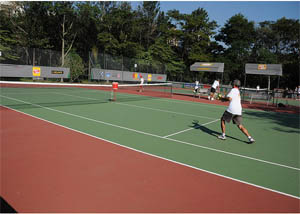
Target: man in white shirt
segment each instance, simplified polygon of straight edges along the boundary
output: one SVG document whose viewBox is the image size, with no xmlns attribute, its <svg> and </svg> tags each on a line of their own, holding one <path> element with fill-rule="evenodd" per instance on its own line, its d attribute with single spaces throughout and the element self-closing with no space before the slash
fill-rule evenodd
<svg viewBox="0 0 300 214">
<path fill-rule="evenodd" d="M 196 94 L 198 91 L 199 85 L 199 81 L 196 81 L 195 84 L 194 90 L 194 94 Z"/>
<path fill-rule="evenodd" d="M 218 79 L 214 81 L 211 88 L 210 96 L 208 96 L 208 100 L 214 100 L 214 96 L 216 91 L 219 86 L 219 79 Z"/>
<path fill-rule="evenodd" d="M 238 80 L 234 80 L 234 86 L 231 90 L 223 100 L 230 101 L 229 105 L 227 109 L 221 118 L 221 124 L 222 134 L 217 138 L 224 140 L 226 139 L 225 132 L 226 127 L 225 122 L 230 123 L 231 119 L 235 125 L 236 124 L 239 129 L 248 137 L 249 143 L 250 144 L 254 143 L 255 141 L 250 135 L 246 128 L 242 125 L 242 109 L 240 91 L 239 92 L 240 81 Z"/>
</svg>

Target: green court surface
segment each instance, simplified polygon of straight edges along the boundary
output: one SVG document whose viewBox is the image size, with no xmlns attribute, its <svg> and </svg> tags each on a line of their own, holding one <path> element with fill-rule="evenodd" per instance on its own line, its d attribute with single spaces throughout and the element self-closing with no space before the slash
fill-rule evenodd
<svg viewBox="0 0 300 214">
<path fill-rule="evenodd" d="M 286 98 L 278 98 L 276 101 L 276 103 L 281 103 L 288 106 L 293 106 L 300 107 L 300 99 L 297 99 L 293 98 L 295 99 L 288 98 L 284 99 Z"/>
<path fill-rule="evenodd" d="M 143 96 L 131 94 L 117 94 L 117 100 L 124 96 L 124 101 L 108 102 L 112 92 L 99 90 L 66 88 L 61 89 L 49 88 L 34 89 L 2 88 L 0 96 L 2 105 L 33 116 L 115 143 L 145 153 L 215 174 L 277 192 L 293 197 L 300 198 L 299 175 L 300 170 L 299 155 L 299 115 L 243 109 L 243 123 L 250 133 L 257 141 L 253 144 L 247 144 L 247 139 L 234 124 L 227 124 L 227 138 L 224 142 L 216 137 L 220 134 L 220 118 L 226 108 L 222 106 L 165 98 L 148 98 Z"/>
</svg>

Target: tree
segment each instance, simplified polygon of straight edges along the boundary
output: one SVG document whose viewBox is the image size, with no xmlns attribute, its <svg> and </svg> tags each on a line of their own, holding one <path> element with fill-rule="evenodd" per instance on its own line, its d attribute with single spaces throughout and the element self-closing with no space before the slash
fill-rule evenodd
<svg viewBox="0 0 300 214">
<path fill-rule="evenodd" d="M 281 84 L 285 87 L 293 88 L 297 86 L 299 81 L 299 21 L 290 19 L 283 18 L 276 21 L 266 21 L 259 23 L 259 25 L 256 29 L 256 40 L 253 47 L 251 55 L 250 62 L 256 63 L 273 64 L 283 64 L 283 77 L 281 77 Z M 262 80 L 257 77 L 252 80 L 258 83 Z M 277 85 L 277 78 L 273 78 L 273 85 Z"/>
<path fill-rule="evenodd" d="M 160 3 L 157 1 L 143 1 L 142 6 L 138 5 L 138 15 L 140 23 L 140 44 L 143 44 L 145 49 L 148 50 L 148 48 L 154 43 L 156 36 L 160 33 L 156 30 L 158 29 L 157 21 L 160 14 Z"/>
<path fill-rule="evenodd" d="M 227 80 L 225 81 L 230 81 L 234 79 L 238 79 L 242 80 L 244 76 L 244 69 L 245 63 L 249 62 L 250 53 L 252 48 L 255 41 L 255 33 L 254 22 L 248 20 L 241 14 L 237 14 L 229 19 L 221 29 L 218 35 L 215 37 L 216 41 L 224 43 L 227 47 L 224 52 L 224 56 L 228 59 L 228 63 L 225 64 L 225 72 L 228 73 Z"/>
<path fill-rule="evenodd" d="M 172 49 L 170 45 L 168 45 L 165 38 L 161 37 L 161 38 L 157 39 L 155 43 L 149 49 L 150 52 L 153 58 L 154 63 L 155 62 L 160 62 L 160 67 L 157 69 L 160 69 L 158 73 L 166 73 L 169 77 L 170 80 L 179 80 L 185 69 L 185 66 L 183 61 L 179 59 L 175 51 L 173 50 Z"/>
<path fill-rule="evenodd" d="M 1 18 L 0 27 L 0 50 L 1 54 L 0 57 L 0 61 L 7 60 L 15 60 L 19 57 L 16 56 L 12 47 L 16 45 L 17 41 L 14 37 L 14 36 L 10 30 L 11 30 L 11 26 L 9 20 L 9 16 L 6 14 L 9 14 L 9 11 L 7 11 L 1 8 L 0 13 L 0 20 Z"/>
<path fill-rule="evenodd" d="M 50 31 L 53 36 L 52 40 L 57 48 L 59 43 L 61 46 L 61 58 L 62 62 L 61 65 L 64 66 L 65 62 L 65 58 L 71 50 L 77 35 L 79 28 L 77 21 L 77 17 L 75 11 L 74 2 L 51 2 L 51 7 L 48 12 L 50 16 Z"/>
<path fill-rule="evenodd" d="M 13 48 L 12 50 L 11 46 L 15 44 L 16 44 L 16 40 L 13 39 L 9 37 L 8 31 L 2 30 L 0 28 L 0 61 L 3 60 L 15 60 L 19 58 L 14 54 Z"/>
<path fill-rule="evenodd" d="M 47 30 L 45 29 L 47 26 L 49 3 L 47 2 L 18 2 L 15 6 L 13 14 L 10 18 L 13 27 L 12 31 L 21 47 L 31 47 L 42 48 L 50 47 L 49 42 L 49 37 L 47 34 Z"/>
<path fill-rule="evenodd" d="M 99 22 L 102 14 L 101 7 L 101 2 L 93 2 L 87 1 L 89 2 L 77 2 L 73 4 L 75 4 L 77 20 L 77 26 L 80 26 L 76 30 L 77 34 L 76 39 L 76 44 L 74 41 L 73 47 L 76 48 L 77 53 L 81 56 L 84 61 L 87 62 L 88 60 L 88 54 L 92 49 L 94 47 L 97 45 L 97 36 L 99 32 L 98 25 Z"/>
<path fill-rule="evenodd" d="M 210 21 L 207 12 L 203 8 L 199 8 L 190 14 L 181 14 L 178 10 L 169 11 L 168 14 L 171 18 L 173 25 L 173 31 L 176 39 L 179 39 L 178 46 L 178 52 L 184 62 L 186 70 L 185 75 L 188 81 L 195 81 L 191 78 L 194 78 L 195 74 L 193 71 L 192 74 L 189 70 L 190 65 L 198 61 L 211 61 L 213 57 L 211 53 L 211 48 L 210 48 L 212 36 L 215 34 L 214 30 L 216 29 L 217 25 L 215 21 Z"/>
<path fill-rule="evenodd" d="M 271 24 L 271 28 L 274 36 L 275 36 L 275 52 L 277 56 L 277 62 L 283 65 L 283 76 L 281 80 L 283 87 L 288 87 L 294 89 L 299 83 L 299 71 L 300 65 L 299 67 L 300 58 L 299 53 L 300 45 L 299 47 L 300 33 L 299 31 L 300 27 L 299 20 L 295 20 L 291 19 L 282 18 Z"/>
<path fill-rule="evenodd" d="M 70 77 L 72 82 L 77 81 L 80 76 L 84 74 L 84 64 L 81 57 L 76 53 L 73 51 L 71 51 L 66 58 L 65 62 L 65 66 L 70 68 L 71 77 Z"/>
<path fill-rule="evenodd" d="M 114 3 L 106 2 L 108 3 L 103 3 L 101 6 L 101 11 L 102 15 L 101 16 L 98 23 L 99 32 L 97 36 L 97 40 L 99 47 L 99 49 L 103 50 L 104 53 L 117 54 L 119 51 L 119 46 L 117 38 L 113 35 L 114 29 L 113 21 L 114 17 L 112 15 L 112 11 L 116 8 L 116 4 Z"/>
<path fill-rule="evenodd" d="M 7 17 L 0 20 L 8 21 L 5 24 L 9 33 L 10 33 L 10 38 L 15 40 L 17 42 L 13 42 L 15 55 L 25 55 L 24 60 L 26 57 L 26 62 L 23 63 L 35 64 L 35 53 L 33 49 L 32 53 L 33 57 L 30 56 L 30 48 L 49 48 L 52 46 L 49 43 L 49 36 L 46 29 L 47 26 L 49 2 L 12 2 L 7 9 Z"/>
<path fill-rule="evenodd" d="M 189 53 L 187 57 L 188 63 L 191 64 L 197 61 L 211 61 L 212 55 L 208 52 L 211 38 L 214 34 L 214 30 L 216 29 L 217 25 L 215 21 L 210 22 L 207 12 L 202 8 L 198 8 L 197 10 L 193 11 L 191 15 L 186 15 L 186 21 L 183 27 L 185 34 L 184 43 L 186 46 L 185 48 Z"/>
</svg>

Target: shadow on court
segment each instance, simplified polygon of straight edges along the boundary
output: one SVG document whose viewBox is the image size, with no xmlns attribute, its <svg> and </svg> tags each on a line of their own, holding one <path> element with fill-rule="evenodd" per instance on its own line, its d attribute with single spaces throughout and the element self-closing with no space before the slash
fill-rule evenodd
<svg viewBox="0 0 300 214">
<path fill-rule="evenodd" d="M 221 132 L 217 132 L 199 124 L 199 121 L 195 120 L 193 121 L 193 125 L 189 127 L 195 128 L 193 129 L 198 129 L 204 132 L 217 138 L 218 136 L 222 134 Z M 231 139 L 245 143 L 249 143 L 246 141 L 244 141 L 234 137 L 226 135 L 226 137 Z"/>
<path fill-rule="evenodd" d="M 13 208 L 0 196 L 0 212 L 3 213 L 17 213 L 17 211 Z"/>
<path fill-rule="evenodd" d="M 291 133 L 299 133 L 300 124 L 299 115 L 290 114 L 282 113 L 258 112 L 255 111 L 253 112 L 248 111 L 244 113 L 246 119 L 248 117 L 254 118 L 252 117 L 256 117 L 258 121 L 261 120 L 269 120 L 271 124 L 272 123 L 273 123 L 277 124 L 283 128 L 277 127 L 273 128 L 274 130 L 282 132 Z"/>
<path fill-rule="evenodd" d="M 104 104 L 114 102 L 109 98 L 102 98 L 104 99 L 94 100 L 77 100 L 69 101 L 63 100 L 56 102 L 54 100 L 48 99 L 52 101 L 48 102 L 34 102 L 22 103 L 22 102 L 15 104 L 7 104 L 3 103 L 3 107 L 4 106 L 18 110 L 28 109 L 43 108 L 52 108 L 57 107 L 72 106 L 87 105 L 100 104 Z M 156 97 L 142 96 L 138 96 L 140 97 L 122 97 L 118 98 L 116 102 L 123 102 L 140 101 L 147 100 L 160 99 Z M 23 101 L 26 102 L 28 101 Z"/>
</svg>

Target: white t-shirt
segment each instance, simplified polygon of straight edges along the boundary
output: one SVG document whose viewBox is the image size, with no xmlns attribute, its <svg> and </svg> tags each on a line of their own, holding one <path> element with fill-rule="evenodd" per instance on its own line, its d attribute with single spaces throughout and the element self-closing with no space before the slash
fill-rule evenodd
<svg viewBox="0 0 300 214">
<path fill-rule="evenodd" d="M 212 88 L 216 89 L 219 85 L 219 81 L 215 80 L 212 86 Z"/>
<path fill-rule="evenodd" d="M 143 76 L 140 80 L 140 85 L 143 85 L 144 84 L 144 80 Z"/>
<path fill-rule="evenodd" d="M 195 90 L 199 88 L 199 81 L 196 81 L 195 84 L 194 90 L 195 88 Z"/>
<path fill-rule="evenodd" d="M 230 92 L 226 96 L 232 98 L 227 109 L 227 111 L 231 113 L 231 114 L 238 115 L 242 115 L 242 111 L 241 100 L 240 93 L 238 88 L 232 88 Z"/>
</svg>

